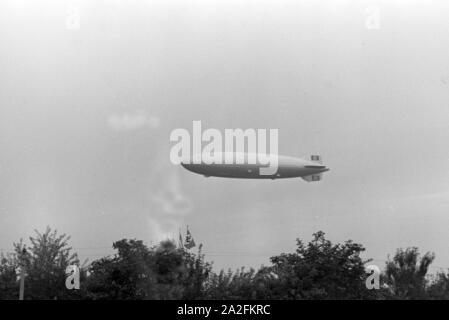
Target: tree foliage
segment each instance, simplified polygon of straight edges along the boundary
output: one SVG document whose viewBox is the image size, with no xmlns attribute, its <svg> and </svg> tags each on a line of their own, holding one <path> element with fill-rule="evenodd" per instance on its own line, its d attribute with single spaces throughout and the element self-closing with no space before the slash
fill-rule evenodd
<svg viewBox="0 0 449 320">
<path fill-rule="evenodd" d="M 422 299 L 427 296 L 428 280 L 426 277 L 428 270 L 435 257 L 434 253 L 427 252 L 424 256 L 420 256 L 418 248 L 412 247 L 405 250 L 401 249 L 398 249 L 392 260 L 387 261 L 384 275 L 384 279 L 389 289 L 390 294 L 393 298 L 402 299 Z"/>
<path fill-rule="evenodd" d="M 107 257 L 93 262 L 89 269 L 89 276 L 87 280 L 87 297 L 91 299 L 179 299 L 183 298 L 192 299 L 204 297 L 203 285 L 211 270 L 210 264 L 206 263 L 200 249 L 197 255 L 192 254 L 183 249 L 177 247 L 172 241 L 164 241 L 152 248 L 146 247 L 142 241 L 122 239 L 112 245 L 119 252 L 113 257 Z"/>
<path fill-rule="evenodd" d="M 368 261 L 363 261 L 360 254 L 365 250 L 362 245 L 348 241 L 343 244 L 334 244 L 325 238 L 325 234 L 321 232 L 313 234 L 313 240 L 306 245 L 299 239 L 297 239 L 297 249 L 295 253 L 289 254 L 283 254 L 271 258 L 273 265 L 272 269 L 279 279 L 279 284 L 282 288 L 280 298 L 285 299 L 361 299 L 366 297 L 369 293 L 365 286 L 366 273 L 364 264 Z"/>
<path fill-rule="evenodd" d="M 329 241 L 321 231 L 314 234 L 312 240 L 306 244 L 298 238 L 296 252 L 284 253 L 271 257 L 269 266 L 263 266 L 258 269 L 244 269 L 213 272 L 212 263 L 206 261 L 201 244 L 196 254 L 170 241 L 164 241 L 150 248 L 138 239 L 123 239 L 113 243 L 116 254 L 95 260 L 87 266 L 81 266 L 81 290 L 69 290 L 65 287 L 66 269 L 69 265 L 79 265 L 79 260 L 68 243 L 69 237 L 47 228 L 43 233 L 36 232 L 35 236 L 29 238 L 29 245 L 22 241 L 14 244 L 14 252 L 0 255 L 0 299 L 17 299 L 19 294 L 19 271 L 22 266 L 26 269 L 25 299 L 92 299 L 99 300 L 134 299 L 332 299 L 449 299 L 449 271 L 429 275 L 428 270 L 435 256 L 429 252 L 421 256 L 417 248 L 398 249 L 393 258 L 387 261 L 381 277 L 381 290 L 367 290 L 365 283 L 367 276 L 365 268 L 367 262 L 360 257 L 365 250 L 362 245 L 351 241 L 336 244 Z"/>
<path fill-rule="evenodd" d="M 45 231 L 41 233 L 36 230 L 35 235 L 29 238 L 31 244 L 28 246 L 21 240 L 17 243 L 13 243 L 14 252 L 7 256 L 3 256 L 0 266 L 0 278 L 1 282 L 0 286 L 5 286 L 5 291 L 2 290 L 5 299 L 17 299 L 19 294 L 18 286 L 20 269 L 24 267 L 25 273 L 25 280 L 26 299 L 66 299 L 79 298 L 79 292 L 65 290 L 66 268 L 70 265 L 79 265 L 77 254 L 72 252 L 72 248 L 68 244 L 70 237 L 64 234 L 58 235 L 56 230 L 52 230 L 48 226 Z"/>
</svg>

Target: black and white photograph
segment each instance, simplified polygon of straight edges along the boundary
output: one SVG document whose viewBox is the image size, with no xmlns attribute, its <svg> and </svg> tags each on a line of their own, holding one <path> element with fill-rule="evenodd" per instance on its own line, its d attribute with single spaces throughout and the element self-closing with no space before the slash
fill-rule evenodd
<svg viewBox="0 0 449 320">
<path fill-rule="evenodd" d="M 172 301 L 162 313 L 182 319 L 267 317 L 277 314 L 276 301 L 325 300 L 449 300 L 449 2 L 441 0 L 56 0 L 0 0 L 0 300 L 131 300 Z"/>
</svg>

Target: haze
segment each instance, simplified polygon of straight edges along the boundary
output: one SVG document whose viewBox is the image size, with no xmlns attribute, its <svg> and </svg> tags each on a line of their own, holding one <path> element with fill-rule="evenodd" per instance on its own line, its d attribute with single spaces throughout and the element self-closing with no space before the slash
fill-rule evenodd
<svg viewBox="0 0 449 320">
<path fill-rule="evenodd" d="M 203 243 L 207 258 L 218 268 L 267 265 L 269 256 L 294 250 L 297 236 L 308 242 L 315 231 L 323 230 L 332 241 L 354 240 L 366 246 L 366 256 L 380 264 L 399 247 L 418 246 L 422 252 L 435 251 L 437 267 L 449 267 L 448 241 L 449 205 L 449 45 L 449 4 L 444 1 L 218 1 L 39 1 L 7 0 L 0 3 L 0 248 L 11 251 L 13 242 L 32 235 L 34 229 L 42 230 L 48 225 L 72 236 L 71 244 L 82 258 L 94 259 L 112 253 L 111 242 L 124 238 L 138 238 L 150 245 L 168 237 L 177 239 L 179 228 L 189 226 L 196 243 Z M 204 128 L 279 128 L 279 153 L 294 156 L 320 154 L 331 169 L 320 183 L 307 183 L 301 179 L 268 181 L 203 178 L 170 163 L 170 132 L 177 128 L 191 129 L 193 120 L 201 120 Z"/>
</svg>

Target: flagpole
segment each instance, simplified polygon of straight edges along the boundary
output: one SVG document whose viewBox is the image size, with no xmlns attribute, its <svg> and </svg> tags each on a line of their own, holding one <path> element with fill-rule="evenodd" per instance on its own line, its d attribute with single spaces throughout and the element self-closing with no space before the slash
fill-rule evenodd
<svg viewBox="0 0 449 320">
<path fill-rule="evenodd" d="M 26 254 L 26 250 L 27 249 L 23 248 L 22 252 L 20 272 L 20 287 L 19 296 L 19 300 L 24 300 L 24 291 L 25 273 L 25 266 L 24 255 Z"/>
<path fill-rule="evenodd" d="M 24 288 L 25 272 L 23 264 L 21 267 L 20 278 L 20 287 L 19 300 L 24 300 Z"/>
</svg>

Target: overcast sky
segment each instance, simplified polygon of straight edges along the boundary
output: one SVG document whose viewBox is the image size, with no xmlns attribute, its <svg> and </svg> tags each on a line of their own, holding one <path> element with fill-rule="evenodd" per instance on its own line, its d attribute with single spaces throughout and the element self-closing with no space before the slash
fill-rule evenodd
<svg viewBox="0 0 449 320">
<path fill-rule="evenodd" d="M 449 147 L 449 4 L 445 1 L 245 1 L 214 0 L 192 1 L 38 1 L 9 0 L 0 2 L 0 249 L 10 251 L 13 243 L 48 225 L 72 236 L 71 243 L 82 258 L 94 259 L 111 252 L 112 242 L 124 238 L 138 238 L 151 245 L 166 237 L 177 237 L 178 229 L 189 225 L 196 243 L 203 243 L 207 259 L 215 261 L 215 268 L 268 265 L 270 255 L 294 251 L 297 236 L 308 242 L 314 232 L 322 229 L 332 241 L 354 240 L 366 246 L 366 257 L 374 258 L 379 265 L 399 247 L 415 246 L 436 252 L 435 266 L 449 267 Z M 301 179 L 259 181 L 207 178 L 196 175 L 170 163 L 170 132 L 177 128 L 192 129 L 192 120 L 201 120 L 204 128 L 279 128 L 279 153 L 294 156 L 320 154 L 331 169 L 320 183 L 307 183 Z"/>
</svg>

